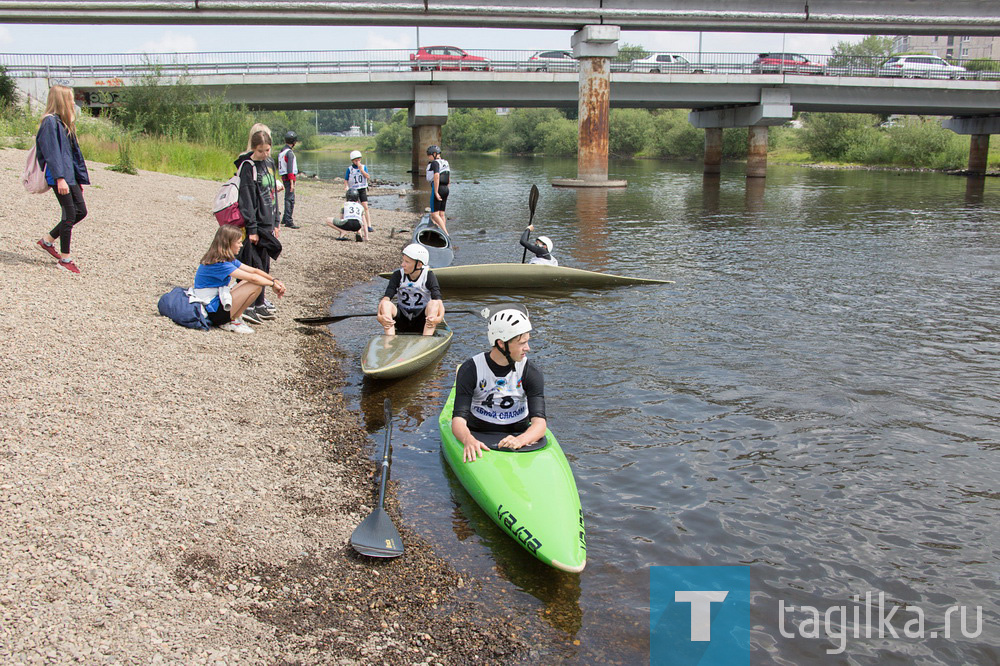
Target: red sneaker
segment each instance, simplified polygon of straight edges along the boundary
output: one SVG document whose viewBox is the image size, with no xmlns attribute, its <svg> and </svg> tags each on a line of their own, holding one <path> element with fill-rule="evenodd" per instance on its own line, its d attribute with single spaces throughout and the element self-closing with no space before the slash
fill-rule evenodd
<svg viewBox="0 0 1000 666">
<path fill-rule="evenodd" d="M 59 267 L 72 273 L 79 274 L 81 273 L 80 269 L 78 268 L 72 260 L 66 261 L 61 260 L 57 263 Z"/>
<path fill-rule="evenodd" d="M 48 245 L 43 242 L 40 238 L 37 242 L 38 247 L 43 251 L 54 257 L 57 261 L 61 260 L 61 256 L 55 248 L 54 245 Z"/>
</svg>

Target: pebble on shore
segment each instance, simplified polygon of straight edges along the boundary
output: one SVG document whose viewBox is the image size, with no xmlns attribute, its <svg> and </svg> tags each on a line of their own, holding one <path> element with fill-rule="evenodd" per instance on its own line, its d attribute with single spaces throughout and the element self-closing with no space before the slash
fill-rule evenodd
<svg viewBox="0 0 1000 666">
<path fill-rule="evenodd" d="M 493 663 L 518 660 L 541 630 L 533 619 L 495 615 L 486 586 L 468 581 L 458 589 L 458 574 L 402 523 L 391 491 L 388 505 L 408 545 L 401 559 L 376 563 L 353 554 L 347 540 L 373 501 L 375 464 L 369 459 L 370 441 L 342 396 L 341 353 L 325 330 L 311 336 L 291 318 L 323 314 L 336 291 L 395 266 L 406 234 L 389 237 L 385 230 L 413 225 L 414 214 L 376 210 L 372 242 L 339 244 L 322 220 L 340 209 L 340 184 L 301 183 L 295 217 L 302 229 L 281 231 L 284 252 L 271 271 L 287 283 L 288 295 L 278 303 L 278 316 L 249 336 L 181 328 L 157 313 L 156 299 L 175 285 L 187 286 L 217 227 L 208 208 L 219 183 L 142 171 L 136 176 L 114 173 L 99 163 L 88 163 L 93 185 L 84 188 L 89 214 L 75 229 L 72 251 L 82 275 L 69 274 L 33 245 L 56 222 L 59 210 L 53 194 L 29 195 L 17 183 L 27 151 L 4 148 L 0 156 L 9 183 L 0 208 L 0 338 L 4 343 L 0 380 L 5 416 L 0 435 L 0 578 L 0 662 L 16 664 L 81 662 L 144 663 Z"/>
</svg>

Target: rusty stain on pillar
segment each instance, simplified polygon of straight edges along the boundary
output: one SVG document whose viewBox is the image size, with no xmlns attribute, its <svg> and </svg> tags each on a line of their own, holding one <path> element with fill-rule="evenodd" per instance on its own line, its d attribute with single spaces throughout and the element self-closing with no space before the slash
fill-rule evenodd
<svg viewBox="0 0 1000 666">
<path fill-rule="evenodd" d="M 610 89 L 609 58 L 597 57 L 580 57 L 579 103 L 578 178 L 582 180 L 607 180 L 608 172 Z"/>
<path fill-rule="evenodd" d="M 704 174 L 719 174 L 721 170 L 723 143 L 723 128 L 705 128 L 705 135 L 704 162 Z"/>
<path fill-rule="evenodd" d="M 987 161 L 988 157 L 990 134 L 972 134 L 970 137 L 970 147 L 968 167 L 968 174 L 976 176 L 985 175 L 987 168 Z"/>
<path fill-rule="evenodd" d="M 427 164 L 426 150 L 428 146 L 441 144 L 442 129 L 441 125 L 417 125 L 412 128 L 412 160 L 413 182 L 416 187 L 426 189 L 430 187 L 425 178 L 425 171 Z"/>
<path fill-rule="evenodd" d="M 768 126 L 749 126 L 747 163 L 746 170 L 746 178 L 766 178 L 768 139 Z"/>
</svg>

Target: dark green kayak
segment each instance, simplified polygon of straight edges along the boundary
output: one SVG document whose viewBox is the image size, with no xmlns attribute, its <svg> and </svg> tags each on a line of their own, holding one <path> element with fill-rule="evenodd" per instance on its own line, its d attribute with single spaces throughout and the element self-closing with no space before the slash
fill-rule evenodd
<svg viewBox="0 0 1000 666">
<path fill-rule="evenodd" d="M 498 263 L 452 266 L 432 269 L 442 289 L 451 290 L 535 289 L 564 288 L 585 288 L 594 289 L 649 284 L 669 284 L 671 281 L 613 275 L 568 267 L 537 264 Z M 389 278 L 392 273 L 381 273 L 380 277 Z"/>
<path fill-rule="evenodd" d="M 443 356 L 451 343 L 453 333 L 446 322 L 442 322 L 432 336 L 402 333 L 393 336 L 379 335 L 373 337 L 368 343 L 362 355 L 362 369 L 364 374 L 375 378 L 392 379 L 408 376 L 432 364 Z"/>
</svg>

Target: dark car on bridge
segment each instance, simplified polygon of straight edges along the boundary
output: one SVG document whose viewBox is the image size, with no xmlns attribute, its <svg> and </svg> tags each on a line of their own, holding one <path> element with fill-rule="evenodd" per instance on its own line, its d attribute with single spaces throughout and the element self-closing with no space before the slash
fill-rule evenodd
<svg viewBox="0 0 1000 666">
<path fill-rule="evenodd" d="M 751 73 L 758 74 L 803 74 L 820 75 L 824 74 L 824 65 L 809 61 L 804 55 L 792 53 L 761 53 L 751 64 Z"/>
<path fill-rule="evenodd" d="M 492 69 L 491 63 L 488 59 L 470 54 L 459 48 L 451 46 L 427 46 L 418 48 L 417 53 L 409 54 L 412 62 L 411 69 L 415 71 L 441 70 L 488 71 Z"/>
</svg>

